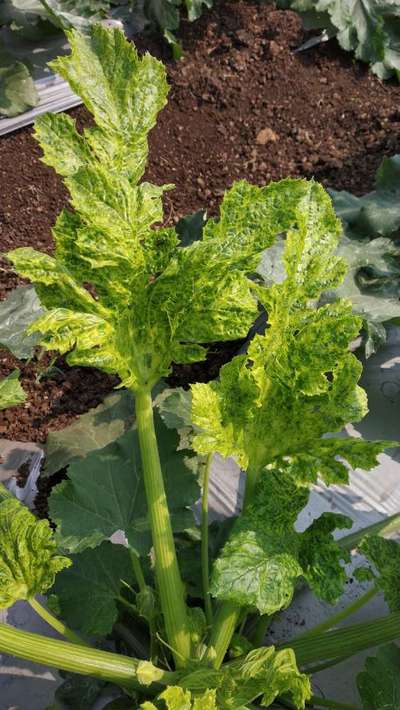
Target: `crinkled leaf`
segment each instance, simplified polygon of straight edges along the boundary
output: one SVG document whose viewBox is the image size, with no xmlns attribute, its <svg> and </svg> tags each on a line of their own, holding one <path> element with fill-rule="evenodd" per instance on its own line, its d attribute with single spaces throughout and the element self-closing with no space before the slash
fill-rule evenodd
<svg viewBox="0 0 400 710">
<path fill-rule="evenodd" d="M 38 594 L 43 594 L 53 585 L 55 577 L 62 570 L 71 564 L 69 559 L 58 554 L 52 531 L 49 524 L 46 520 L 38 521 L 29 510 L 14 498 L 6 498 L 0 502 L 0 608 L 7 608 L 19 600 L 27 600 Z"/>
<path fill-rule="evenodd" d="M 28 336 L 26 331 L 29 326 L 43 311 L 40 301 L 33 286 L 22 286 L 14 289 L 4 301 L 0 302 L 0 346 L 9 349 L 17 358 L 24 359 L 32 356 L 34 349 L 40 338 L 39 334 Z"/>
<path fill-rule="evenodd" d="M 221 369 L 219 382 L 192 385 L 192 421 L 199 431 L 194 439 L 194 447 L 201 455 L 216 451 L 225 456 L 235 456 L 241 466 L 259 471 L 274 461 L 290 465 L 291 461 L 306 461 L 313 480 L 318 472 L 330 482 L 343 482 L 347 475 L 344 467 L 335 461 L 336 455 L 342 453 L 350 462 L 352 445 L 360 455 L 360 442 L 321 442 L 323 434 L 340 430 L 347 422 L 360 420 L 367 412 L 366 395 L 357 384 L 362 366 L 348 350 L 349 343 L 358 333 L 361 321 L 352 314 L 351 303 L 340 301 L 317 308 L 309 300 L 318 298 L 323 291 L 339 286 L 345 271 L 344 261 L 334 255 L 340 229 L 328 197 L 318 184 L 309 183 L 306 193 L 297 205 L 297 229 L 289 230 L 283 255 L 286 277 L 282 282 L 258 289 L 258 294 L 268 313 L 268 325 L 265 335 L 257 335 L 250 344 L 247 355 L 238 356 Z M 362 445 L 365 464 L 368 468 L 377 452 L 386 445 L 377 443 L 371 450 L 371 457 L 366 456 L 366 447 Z"/>
<path fill-rule="evenodd" d="M 26 394 L 19 381 L 20 370 L 16 369 L 9 375 L 0 381 L 0 411 L 7 408 L 20 405 L 26 401 Z"/>
<path fill-rule="evenodd" d="M 235 700 L 237 704 L 240 698 L 242 704 L 250 702 L 262 694 L 261 705 L 268 707 L 280 695 L 288 695 L 296 708 L 300 710 L 311 697 L 311 689 L 310 682 L 307 676 L 298 671 L 295 655 L 292 649 L 287 649 L 275 652 L 274 646 L 251 651 L 242 662 L 238 674 L 238 688 Z"/>
<path fill-rule="evenodd" d="M 76 460 L 82 459 L 91 452 L 101 449 L 117 439 L 125 432 L 133 426 L 134 418 L 134 403 L 132 395 L 126 389 L 121 392 L 113 393 L 105 398 L 104 402 L 97 407 L 82 415 L 70 425 L 60 431 L 50 432 L 46 442 L 44 475 L 50 476 Z"/>
<path fill-rule="evenodd" d="M 105 636 L 110 632 L 118 617 L 118 601 L 126 584 L 133 586 L 135 582 L 129 551 L 122 546 L 114 545 L 109 542 L 105 542 L 95 549 L 89 549 L 77 555 L 71 555 L 72 566 L 58 575 L 52 591 L 57 595 L 61 615 L 68 625 L 79 630 L 84 633 Z"/>
<path fill-rule="evenodd" d="M 61 483 L 54 489 L 50 498 L 50 516 L 57 526 L 57 537 L 63 548 L 73 552 L 96 546 L 120 530 L 124 532 L 131 548 L 139 554 L 146 554 L 151 548 L 151 537 L 137 431 L 129 431 L 116 441 L 100 450 L 94 451 L 85 458 L 70 465 L 68 471 L 68 480 Z M 185 451 L 177 451 L 178 436 L 175 431 L 167 429 L 160 419 L 156 417 L 156 427 L 158 443 L 173 526 L 177 532 L 193 525 L 193 515 L 189 507 L 199 498 L 199 489 L 196 477 L 185 463 Z"/>
<path fill-rule="evenodd" d="M 295 532 L 294 525 L 298 515 L 308 501 L 309 493 L 307 488 L 299 487 L 281 470 L 265 472 L 255 491 L 254 500 L 235 524 L 231 534 L 213 568 L 211 591 L 217 598 L 231 601 L 241 606 L 256 606 L 261 614 L 272 614 L 280 609 L 288 607 L 292 599 L 297 579 L 304 577 L 318 597 L 333 604 L 342 593 L 346 575 L 340 561 L 348 561 L 348 553 L 343 551 L 333 539 L 332 533 L 336 528 L 351 527 L 351 520 L 341 515 L 324 513 L 303 533 Z"/>
<path fill-rule="evenodd" d="M 383 591 L 386 601 L 391 611 L 400 611 L 400 543 L 394 540 L 388 539 L 378 536 L 366 536 L 359 547 L 360 552 L 371 562 L 379 574 L 375 581 L 376 585 Z"/>
<path fill-rule="evenodd" d="M 143 174 L 147 157 L 147 135 L 165 102 L 167 87 L 164 67 L 149 55 L 139 58 L 135 49 L 120 32 L 95 25 L 87 37 L 74 31 L 69 32 L 72 54 L 55 61 L 52 65 L 81 97 L 93 115 L 96 125 L 80 134 L 71 119 L 60 115 L 43 116 L 37 121 L 36 134 L 44 152 L 44 160 L 61 174 L 69 191 L 74 212 L 64 210 L 59 217 L 54 231 L 56 250 L 54 258 L 26 248 L 16 249 L 8 255 L 18 272 L 37 284 L 37 292 L 47 312 L 31 326 L 30 333 L 41 331 L 43 347 L 65 353 L 69 363 L 97 367 L 107 372 L 118 374 L 124 384 L 131 388 L 151 385 L 169 372 L 172 362 L 191 362 L 204 359 L 206 352 L 202 344 L 217 340 L 228 340 L 246 336 L 258 312 L 257 296 L 249 275 L 256 267 L 262 252 L 281 233 L 291 228 L 299 218 L 298 204 L 306 199 L 310 188 L 306 181 L 288 179 L 261 189 L 243 182 L 236 183 L 224 196 L 219 220 L 210 219 L 204 227 L 201 239 L 182 247 L 174 228 L 153 228 L 163 219 L 162 193 L 171 186 L 160 187 L 139 181 Z"/>
<path fill-rule="evenodd" d="M 378 651 L 376 657 L 370 657 L 366 659 L 364 671 L 358 674 L 357 679 L 357 685 L 363 705 L 363 710 L 397 710 L 400 706 L 400 649 L 394 644 L 381 647 Z"/>
<path fill-rule="evenodd" d="M 298 671 L 294 653 L 292 649 L 277 651 L 272 646 L 251 650 L 244 658 L 236 660 L 225 665 L 218 671 L 207 668 L 200 668 L 182 677 L 180 683 L 186 691 L 200 693 L 210 685 L 216 688 L 217 707 L 241 710 L 249 703 L 258 700 L 257 705 L 270 706 L 279 695 L 284 695 L 290 699 L 298 710 L 304 708 L 306 700 L 311 697 L 311 689 L 308 677 Z"/>
</svg>

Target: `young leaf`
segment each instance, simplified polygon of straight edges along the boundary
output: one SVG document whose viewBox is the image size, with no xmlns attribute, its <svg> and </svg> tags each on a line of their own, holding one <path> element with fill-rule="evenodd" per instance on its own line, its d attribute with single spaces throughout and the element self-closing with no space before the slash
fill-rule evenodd
<svg viewBox="0 0 400 710">
<path fill-rule="evenodd" d="M 309 494 L 308 489 L 299 487 L 282 471 L 269 471 L 260 479 L 254 495 L 254 500 L 236 522 L 230 536 L 213 568 L 211 593 L 219 599 L 231 601 L 240 606 L 255 606 L 261 614 L 272 614 L 280 609 L 288 607 L 292 599 L 297 580 L 304 577 L 318 597 L 334 604 L 342 593 L 346 575 L 340 560 L 348 561 L 349 555 L 340 548 L 333 538 L 332 533 L 336 528 L 351 527 L 352 521 L 344 516 L 325 513 L 315 520 L 305 532 L 297 533 L 293 527 L 298 515 L 308 501 Z"/>
<path fill-rule="evenodd" d="M 28 600 L 38 594 L 43 594 L 53 585 L 55 577 L 59 572 L 70 565 L 71 561 L 67 558 L 58 554 L 52 531 L 48 522 L 44 520 L 38 521 L 30 511 L 14 498 L 6 498 L 0 502 L 0 608 L 7 608 L 19 600 Z"/>
<path fill-rule="evenodd" d="M 274 646 L 251 651 L 242 662 L 238 670 L 238 687 L 235 702 L 239 705 L 239 697 L 243 704 L 250 702 L 262 694 L 261 705 L 266 707 L 270 706 L 279 695 L 288 695 L 296 708 L 300 710 L 311 697 L 311 689 L 310 682 L 307 676 L 299 672 L 296 662 L 295 655 L 292 649 L 287 649 L 275 652 Z"/>
<path fill-rule="evenodd" d="M 400 650 L 396 644 L 390 644 L 379 649 L 376 656 L 367 658 L 365 664 L 365 670 L 360 673 L 357 677 L 357 685 L 363 705 L 363 710 L 397 710 L 400 706 Z"/>
<path fill-rule="evenodd" d="M 298 710 L 305 708 L 305 703 L 311 696 L 311 689 L 310 682 L 307 676 L 299 672 L 296 661 L 295 655 L 292 649 L 277 651 L 272 646 L 251 650 L 244 659 L 238 659 L 225 665 L 218 671 L 208 668 L 200 668 L 182 677 L 180 681 L 183 690 L 201 694 L 210 684 L 216 688 L 217 707 L 241 710 L 249 704 L 258 700 L 258 705 L 269 707 L 277 697 L 281 695 L 288 696 Z"/>
<path fill-rule="evenodd" d="M 155 704 L 151 702 L 145 702 L 139 707 L 143 710 L 157 710 L 157 708 L 167 708 L 167 710 L 218 710 L 218 706 L 216 702 L 216 690 L 207 690 L 201 695 L 193 696 L 191 692 L 178 686 L 170 686 L 157 697 Z M 160 704 L 156 701 L 162 701 L 164 703 Z"/>
<path fill-rule="evenodd" d="M 125 584 L 134 585 L 135 579 L 130 558 L 129 551 L 125 548 L 105 541 L 101 546 L 93 550 L 89 549 L 78 555 L 71 556 L 72 566 L 57 576 L 53 589 L 57 597 L 62 618 L 73 628 L 79 629 L 82 633 L 106 636 L 111 630 L 118 617 L 118 601 L 121 597 Z"/>
<path fill-rule="evenodd" d="M 375 584 L 383 591 L 386 601 L 391 611 L 400 611 L 400 544 L 394 540 L 388 539 L 378 536 L 366 536 L 359 547 L 360 552 L 373 564 L 379 575 L 375 580 Z"/>
<path fill-rule="evenodd" d="M 9 375 L 0 381 L 0 410 L 19 405 L 25 402 L 26 398 L 25 392 L 19 382 L 19 377 L 20 371 L 16 369 Z"/>
<path fill-rule="evenodd" d="M 139 555 L 147 554 L 151 546 L 151 538 L 137 432 L 130 431 L 101 450 L 93 451 L 84 459 L 70 465 L 68 471 L 68 480 L 61 483 L 54 489 L 50 498 L 50 516 L 57 525 L 57 538 L 64 549 L 75 552 L 96 546 L 120 530 L 124 532 L 131 548 Z M 178 437 L 175 431 L 167 429 L 158 418 L 156 423 L 160 455 L 162 460 L 168 501 L 174 528 L 177 532 L 193 525 L 193 515 L 189 507 L 199 498 L 199 487 L 195 476 L 185 465 L 185 452 L 177 451 Z"/>
</svg>

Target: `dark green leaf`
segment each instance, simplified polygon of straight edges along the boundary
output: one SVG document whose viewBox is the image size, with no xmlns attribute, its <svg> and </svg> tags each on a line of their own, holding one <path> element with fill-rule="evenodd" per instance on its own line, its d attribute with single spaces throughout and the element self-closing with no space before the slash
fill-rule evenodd
<svg viewBox="0 0 400 710">
<path fill-rule="evenodd" d="M 111 394 L 105 398 L 104 402 L 94 409 L 81 416 L 69 426 L 59 431 L 49 433 L 46 444 L 46 461 L 44 473 L 47 477 L 51 475 L 73 462 L 83 458 L 93 451 L 100 449 L 119 438 L 122 434 L 133 427 L 134 417 L 134 401 L 132 395 L 126 390 Z"/>
<path fill-rule="evenodd" d="M 103 449 L 92 452 L 84 459 L 69 466 L 68 479 L 57 486 L 52 493 L 49 506 L 50 516 L 57 525 L 57 536 L 63 548 L 74 552 L 98 545 L 118 531 L 123 531 L 131 547 L 140 555 L 146 554 L 151 546 L 151 538 L 138 438 L 136 431 L 130 431 Z M 180 531 L 193 525 L 193 515 L 189 508 L 199 498 L 199 487 L 194 473 L 185 465 L 185 452 L 176 450 L 178 445 L 178 434 L 173 430 L 168 430 L 157 417 L 156 429 L 168 500 L 174 529 Z"/>
<path fill-rule="evenodd" d="M 394 644 L 390 644 L 379 649 L 376 656 L 367 658 L 365 665 L 365 670 L 357 676 L 357 684 L 363 705 L 363 710 L 397 710 L 400 706 L 400 649 Z"/>
<path fill-rule="evenodd" d="M 391 611 L 400 611 L 400 543 L 394 540 L 386 539 L 380 536 L 367 536 L 362 542 L 359 548 L 360 552 L 367 557 L 379 574 L 375 581 L 376 585 L 384 592 L 385 599 Z"/>
<path fill-rule="evenodd" d="M 126 548 L 105 541 L 99 548 L 86 550 L 80 554 L 71 556 L 72 566 L 57 576 L 53 591 L 57 596 L 62 617 L 70 627 L 79 630 L 83 633 L 104 636 L 110 632 L 118 617 L 118 606 L 117 602 L 121 597 L 125 584 L 132 586 L 136 583 L 129 552 Z"/>
</svg>

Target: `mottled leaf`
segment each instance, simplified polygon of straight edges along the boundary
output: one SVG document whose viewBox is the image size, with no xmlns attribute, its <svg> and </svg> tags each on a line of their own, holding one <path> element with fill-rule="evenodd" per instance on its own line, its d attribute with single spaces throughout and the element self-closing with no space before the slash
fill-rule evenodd
<svg viewBox="0 0 400 710">
<path fill-rule="evenodd" d="M 58 554 L 52 531 L 47 520 L 38 521 L 29 510 L 14 498 L 6 498 L 0 502 L 0 608 L 7 608 L 19 600 L 28 600 L 38 594 L 43 594 L 53 585 L 55 577 L 62 570 L 71 564 L 69 559 Z"/>
<path fill-rule="evenodd" d="M 213 568 L 211 591 L 218 599 L 229 600 L 241 606 L 256 606 L 261 614 L 272 614 L 280 609 L 288 607 L 292 599 L 297 580 L 302 576 L 306 579 L 317 596 L 331 603 L 336 602 L 342 592 L 346 577 L 341 561 L 347 561 L 349 556 L 334 541 L 332 533 L 336 528 L 351 527 L 352 521 L 344 516 L 325 513 L 315 520 L 305 532 L 297 533 L 293 527 L 298 515 L 308 501 L 309 493 L 307 488 L 298 487 L 283 471 L 268 471 L 261 479 L 256 489 L 253 501 L 235 524 L 231 534 Z"/>
</svg>

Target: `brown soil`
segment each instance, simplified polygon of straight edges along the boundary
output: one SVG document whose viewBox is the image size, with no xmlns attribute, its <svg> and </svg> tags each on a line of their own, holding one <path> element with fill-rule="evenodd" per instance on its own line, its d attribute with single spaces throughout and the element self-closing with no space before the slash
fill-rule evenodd
<svg viewBox="0 0 400 710">
<path fill-rule="evenodd" d="M 294 52 L 306 37 L 297 14 L 247 0 L 231 4 L 222 2 L 195 24 L 183 23 L 181 35 L 185 52 L 184 59 L 176 64 L 169 60 L 167 49 L 158 42 L 142 38 L 137 43 L 141 49 L 148 49 L 166 62 L 171 89 L 168 104 L 150 138 L 150 162 L 146 177 L 156 183 L 174 182 L 177 188 L 166 196 L 166 219 L 170 223 L 202 207 L 215 212 L 225 189 L 241 177 L 260 185 L 287 176 L 314 176 L 328 186 L 361 194 L 373 188 L 374 174 L 383 156 L 400 152 L 399 84 L 381 82 L 369 72 L 367 66 L 356 62 L 332 41 L 305 52 Z M 0 140 L 0 252 L 26 244 L 49 252 L 52 248 L 51 227 L 68 197 L 56 174 L 40 162 L 40 150 L 32 137 L 32 129 L 24 129 Z M 43 442 L 49 429 L 61 428 L 78 414 L 98 403 L 115 381 L 95 371 L 67 367 L 61 358 L 56 364 L 60 371 L 36 382 L 37 362 L 25 365 L 0 351 L 0 377 L 17 365 L 22 368 L 22 382 L 29 395 L 28 404 L 0 415 L 0 435 Z M 176 368 L 172 383 L 181 384 L 197 378 L 205 379 L 216 374 L 220 365 L 232 355 L 232 348 L 213 348 L 208 363 L 191 368 Z M 4 272 L 1 278 L 0 299 L 20 281 L 12 274 Z M 82 126 L 89 121 L 85 109 L 79 108 L 72 112 Z"/>
</svg>

